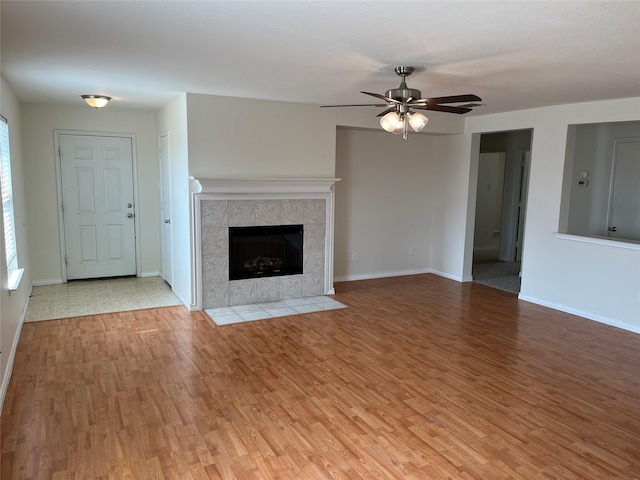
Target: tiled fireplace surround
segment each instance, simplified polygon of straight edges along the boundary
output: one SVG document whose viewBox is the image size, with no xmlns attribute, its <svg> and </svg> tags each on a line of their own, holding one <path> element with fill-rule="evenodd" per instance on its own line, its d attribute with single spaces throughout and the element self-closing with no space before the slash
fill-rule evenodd
<svg viewBox="0 0 640 480">
<path fill-rule="evenodd" d="M 243 179 L 215 179 L 193 178 L 192 183 L 196 256 L 196 303 L 199 308 L 206 309 L 270 302 L 288 299 L 308 297 L 333 293 L 333 235 L 334 197 L 333 186 L 338 179 L 333 178 Z M 238 226 L 304 224 L 303 274 L 229 281 L 229 227 Z"/>
</svg>

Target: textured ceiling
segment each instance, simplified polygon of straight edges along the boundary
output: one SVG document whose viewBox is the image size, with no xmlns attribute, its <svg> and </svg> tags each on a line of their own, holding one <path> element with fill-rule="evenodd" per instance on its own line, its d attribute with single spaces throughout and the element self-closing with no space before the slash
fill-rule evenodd
<svg viewBox="0 0 640 480">
<path fill-rule="evenodd" d="M 407 81 L 409 87 L 422 90 L 424 97 L 474 93 L 484 100 L 474 115 L 550 105 L 640 96 L 640 1 L 471 1 L 420 1 L 416 2 L 372 1 L 167 1 L 1 1 L 1 29 L 0 71 L 21 101 L 79 104 L 81 94 L 98 93 L 115 97 L 109 108 L 157 108 L 184 92 L 317 104 L 372 103 L 360 90 L 382 93 L 400 83 L 392 67 L 405 64 L 418 69 Z"/>
</svg>

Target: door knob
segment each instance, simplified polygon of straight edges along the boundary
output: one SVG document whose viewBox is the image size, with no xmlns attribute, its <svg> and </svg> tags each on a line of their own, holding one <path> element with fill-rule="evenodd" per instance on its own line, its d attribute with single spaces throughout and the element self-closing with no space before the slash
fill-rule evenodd
<svg viewBox="0 0 640 480">
<path fill-rule="evenodd" d="M 617 227 L 615 226 L 611 226 L 607 229 L 612 232 L 616 232 L 617 231 Z"/>
<path fill-rule="evenodd" d="M 132 213 L 128 213 L 127 216 L 129 218 L 133 218 L 134 216 L 134 214 Z"/>
<path fill-rule="evenodd" d="M 171 219 L 165 219 L 164 222 L 165 224 L 169 224 L 171 223 L 170 220 Z"/>
<path fill-rule="evenodd" d="M 131 203 L 127 203 L 127 208 L 132 208 L 132 204 Z"/>
</svg>

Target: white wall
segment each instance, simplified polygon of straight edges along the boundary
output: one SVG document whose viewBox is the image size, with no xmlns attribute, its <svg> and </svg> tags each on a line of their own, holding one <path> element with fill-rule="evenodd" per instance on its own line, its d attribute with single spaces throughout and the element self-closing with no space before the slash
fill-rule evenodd
<svg viewBox="0 0 640 480">
<path fill-rule="evenodd" d="M 409 140 L 381 131 L 370 131 L 347 129 L 337 129 L 336 176 L 342 179 L 335 187 L 336 200 L 334 269 L 336 281 L 427 272 L 431 262 L 430 247 L 433 188 L 436 182 L 433 174 L 435 166 L 436 137 L 427 135 L 410 135 Z M 347 261 L 347 256 L 356 254 L 356 261 Z M 408 254 L 412 247 L 413 255 Z"/>
<path fill-rule="evenodd" d="M 25 197 L 25 188 L 26 178 L 21 145 L 20 108 L 16 98 L 8 85 L 2 78 L 0 89 L 0 112 L 8 121 L 9 128 L 14 204 L 18 266 L 25 269 L 22 280 L 17 291 L 9 292 L 7 286 L 7 270 L 2 222 L 0 222 L 0 352 L 0 411 L 4 400 L 11 373 L 11 369 L 21 329 L 26 313 L 29 297 L 32 291 L 30 262 L 27 241 L 27 215 Z"/>
<path fill-rule="evenodd" d="M 640 289 L 640 249 L 626 248 L 614 242 L 598 244 L 580 242 L 581 237 L 557 236 L 568 125 L 579 123 L 592 123 L 637 120 L 640 116 L 640 98 L 567 105 L 467 118 L 466 134 L 453 139 L 458 151 L 451 147 L 448 152 L 458 157 L 453 163 L 461 162 L 470 165 L 469 172 L 477 168 L 477 156 L 473 158 L 471 145 L 473 134 L 516 129 L 533 128 L 531 165 L 522 268 L 522 282 L 520 298 L 634 331 L 640 332 L 640 304 L 636 301 Z M 460 217 L 460 211 L 456 208 L 455 216 Z M 466 216 L 473 215 L 473 211 L 467 211 Z"/>
<path fill-rule="evenodd" d="M 25 173 L 30 180 L 26 185 L 29 239 L 29 248 L 32 265 L 32 279 L 35 284 L 58 283 L 62 280 L 56 175 L 56 158 L 54 148 L 54 130 L 70 130 L 98 132 L 132 133 L 136 135 L 138 184 L 138 201 L 137 212 L 140 228 L 139 236 L 141 245 L 141 275 L 157 275 L 161 269 L 160 248 L 159 171 L 157 148 L 155 111 L 119 109 L 110 105 L 102 109 L 93 109 L 81 103 L 77 106 L 34 104 L 22 104 L 23 153 Z"/>
<path fill-rule="evenodd" d="M 188 167 L 189 159 L 187 131 L 187 110 L 186 95 L 181 95 L 157 112 L 158 133 L 169 132 L 169 159 L 171 179 L 171 216 L 172 248 L 171 257 L 173 264 L 173 279 L 172 288 L 175 293 L 185 305 L 190 306 L 195 304 L 191 282 L 192 253 L 191 240 L 189 173 Z"/>
</svg>

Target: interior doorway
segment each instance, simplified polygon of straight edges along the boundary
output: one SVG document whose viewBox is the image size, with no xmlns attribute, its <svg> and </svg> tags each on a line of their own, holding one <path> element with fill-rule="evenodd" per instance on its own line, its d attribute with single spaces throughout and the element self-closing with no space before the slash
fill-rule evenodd
<svg viewBox="0 0 640 480">
<path fill-rule="evenodd" d="M 478 169 L 472 272 L 473 281 L 514 293 L 520 293 L 520 269 L 524 247 L 524 230 L 529 176 L 532 129 L 484 134 L 481 135 Z"/>
</svg>

